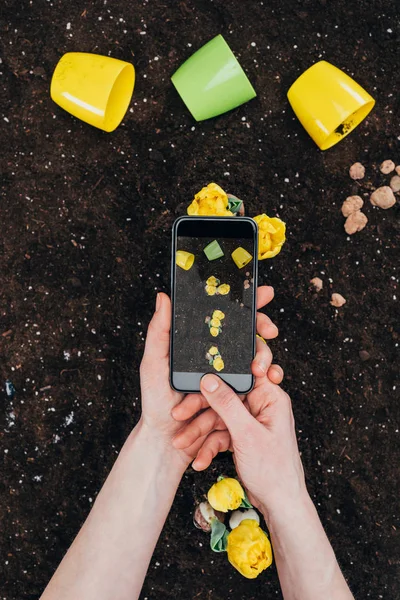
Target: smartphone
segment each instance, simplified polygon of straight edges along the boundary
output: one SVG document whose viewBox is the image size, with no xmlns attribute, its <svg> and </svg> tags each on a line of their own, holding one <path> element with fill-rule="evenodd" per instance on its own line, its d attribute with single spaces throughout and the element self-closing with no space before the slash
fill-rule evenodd
<svg viewBox="0 0 400 600">
<path fill-rule="evenodd" d="M 254 220 L 247 217 L 218 217 L 184 216 L 175 221 L 172 234 L 172 317 L 170 357 L 170 380 L 172 388 L 180 392 L 199 392 L 201 378 L 206 372 L 216 373 L 239 394 L 249 393 L 255 383 L 251 370 L 251 363 L 255 355 L 257 272 L 258 266 L 258 229 Z"/>
</svg>

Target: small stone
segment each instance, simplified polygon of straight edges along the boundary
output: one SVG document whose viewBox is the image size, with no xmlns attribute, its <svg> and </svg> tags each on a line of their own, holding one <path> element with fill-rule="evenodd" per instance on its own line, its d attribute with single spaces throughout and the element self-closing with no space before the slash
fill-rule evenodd
<svg viewBox="0 0 400 600">
<path fill-rule="evenodd" d="M 400 175 L 400 165 L 396 166 L 395 170 L 398 175 Z"/>
<path fill-rule="evenodd" d="M 370 353 L 364 350 L 360 350 L 362 351 L 359 351 L 359 356 L 360 358 L 363 362 L 369 360 L 370 358 Z"/>
<path fill-rule="evenodd" d="M 318 277 L 316 277 L 312 279 L 311 278 L 310 282 L 314 287 L 317 292 L 321 291 L 323 287 L 323 280 Z"/>
<path fill-rule="evenodd" d="M 374 191 L 371 195 L 370 200 L 372 204 L 386 210 L 392 207 L 396 202 L 396 200 L 392 190 L 389 186 L 382 186 Z"/>
<path fill-rule="evenodd" d="M 350 235 L 362 230 L 366 226 L 368 219 L 365 214 L 360 211 L 356 211 L 358 212 L 353 213 L 348 216 L 344 225 L 344 228 L 347 234 Z"/>
<path fill-rule="evenodd" d="M 395 163 L 391 160 L 386 160 L 381 164 L 380 169 L 380 171 L 384 174 L 388 174 L 392 172 L 395 168 Z"/>
<path fill-rule="evenodd" d="M 338 308 L 339 308 L 345 304 L 346 302 L 346 300 L 341 294 L 337 293 L 333 293 L 331 297 L 331 301 L 330 304 L 335 307 Z"/>
<path fill-rule="evenodd" d="M 343 203 L 341 211 L 344 217 L 347 217 L 353 213 L 360 210 L 363 206 L 364 203 L 361 197 L 357 195 L 347 197 Z"/>
<path fill-rule="evenodd" d="M 395 192 L 399 192 L 400 190 L 400 176 L 398 175 L 396 175 L 392 177 L 390 182 L 390 186 L 394 193 Z"/>
<path fill-rule="evenodd" d="M 247 280 L 244 280 L 244 288 L 245 290 L 250 288 L 250 284 L 249 280 L 245 279 Z"/>
<path fill-rule="evenodd" d="M 357 162 L 358 163 L 355 163 L 350 167 L 349 172 L 350 177 L 354 180 L 359 180 L 365 177 L 365 168 L 361 163 Z"/>
</svg>

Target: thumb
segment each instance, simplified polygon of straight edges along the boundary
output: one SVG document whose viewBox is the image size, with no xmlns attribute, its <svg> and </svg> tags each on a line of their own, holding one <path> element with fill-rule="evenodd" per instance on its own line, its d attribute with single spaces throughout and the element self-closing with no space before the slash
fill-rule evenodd
<svg viewBox="0 0 400 600">
<path fill-rule="evenodd" d="M 234 440 L 238 442 L 246 436 L 253 425 L 254 419 L 247 410 L 240 399 L 232 389 L 221 379 L 217 376 L 212 374 L 206 374 L 201 381 L 201 392 L 215 412 L 219 415 L 224 422 Z"/>
<path fill-rule="evenodd" d="M 171 319 L 171 305 L 169 297 L 163 293 L 157 293 L 156 309 L 148 328 L 145 346 L 144 361 L 151 361 L 154 368 L 157 369 L 157 361 L 168 358 L 169 354 L 170 333 Z"/>
</svg>

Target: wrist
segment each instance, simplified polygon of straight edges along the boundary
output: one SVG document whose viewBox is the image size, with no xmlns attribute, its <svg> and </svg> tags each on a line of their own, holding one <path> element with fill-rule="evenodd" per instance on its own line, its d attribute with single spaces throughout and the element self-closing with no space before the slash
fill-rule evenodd
<svg viewBox="0 0 400 600">
<path fill-rule="evenodd" d="M 139 442 L 144 454 L 154 461 L 158 463 L 169 472 L 177 474 L 182 477 L 189 464 L 189 460 L 181 451 L 177 450 L 173 447 L 169 437 L 148 426 L 142 416 L 139 421 L 132 431 L 127 440 L 126 444 L 126 448 L 128 452 L 133 445 L 135 439 Z"/>
<path fill-rule="evenodd" d="M 299 519 L 303 520 L 315 512 L 315 508 L 310 496 L 305 486 L 296 497 L 287 497 L 277 502 L 271 503 L 267 506 L 263 506 L 261 510 L 270 531 L 276 531 L 282 528 L 291 528 Z"/>
</svg>

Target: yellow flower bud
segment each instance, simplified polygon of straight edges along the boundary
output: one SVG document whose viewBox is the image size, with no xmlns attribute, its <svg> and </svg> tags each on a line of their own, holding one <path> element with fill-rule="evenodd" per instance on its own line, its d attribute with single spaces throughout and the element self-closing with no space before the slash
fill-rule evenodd
<svg viewBox="0 0 400 600">
<path fill-rule="evenodd" d="M 214 359 L 213 364 L 214 369 L 219 372 L 219 371 L 223 370 L 224 366 L 224 363 L 221 357 L 222 356 L 216 356 L 218 357 Z"/>
<path fill-rule="evenodd" d="M 210 332 L 213 337 L 217 337 L 219 335 L 219 331 L 218 327 L 211 327 L 210 330 Z"/>
<path fill-rule="evenodd" d="M 228 284 L 221 284 L 217 289 L 218 294 L 223 295 L 227 295 L 230 291 L 230 285 Z"/>
<path fill-rule="evenodd" d="M 213 508 L 221 512 L 226 512 L 237 509 L 241 505 L 242 501 L 245 497 L 245 493 L 239 482 L 233 478 L 223 478 L 211 487 L 208 493 L 208 501 Z M 216 361 L 214 361 L 214 368 Z"/>
<path fill-rule="evenodd" d="M 221 187 L 214 183 L 211 183 L 204 187 L 196 194 L 194 199 L 187 209 L 188 215 L 198 215 L 211 216 L 215 215 L 220 216 L 232 216 L 233 214 L 228 208 L 229 205 L 228 196 Z"/>
<path fill-rule="evenodd" d="M 261 260 L 274 257 L 279 253 L 286 239 L 285 236 L 286 227 L 285 223 L 278 218 L 271 218 L 264 214 L 254 217 L 254 219 L 258 225 L 259 230 L 258 241 L 259 242 L 258 255 L 259 260 Z"/>
<path fill-rule="evenodd" d="M 213 318 L 210 322 L 211 326 L 214 327 L 220 327 L 221 323 L 220 319 L 218 318 Z"/>
<path fill-rule="evenodd" d="M 219 285 L 219 280 L 213 276 L 212 276 L 208 278 L 206 282 L 207 285 L 215 286 Z"/>
<path fill-rule="evenodd" d="M 216 318 L 220 320 L 220 321 L 224 319 L 225 318 L 225 314 L 221 311 L 219 310 L 215 310 L 213 313 L 212 318 Z"/>
<path fill-rule="evenodd" d="M 218 348 L 219 347 L 214 346 L 213 346 L 209 349 L 208 353 L 212 356 L 214 356 L 219 353 Z"/>
<path fill-rule="evenodd" d="M 272 562 L 272 550 L 270 542 L 266 534 L 260 527 L 256 521 L 251 519 L 245 519 L 234 529 L 229 534 L 227 542 L 227 552 L 229 562 L 246 578 L 253 579 L 270 566 Z"/>
<path fill-rule="evenodd" d="M 215 295 L 217 291 L 217 287 L 214 285 L 206 285 L 206 291 L 207 295 L 211 296 Z"/>
</svg>

